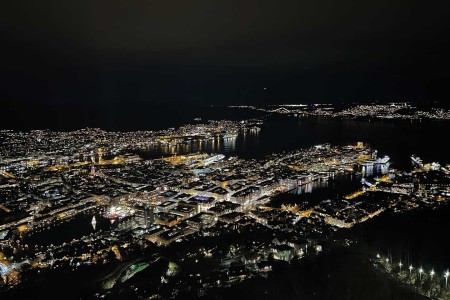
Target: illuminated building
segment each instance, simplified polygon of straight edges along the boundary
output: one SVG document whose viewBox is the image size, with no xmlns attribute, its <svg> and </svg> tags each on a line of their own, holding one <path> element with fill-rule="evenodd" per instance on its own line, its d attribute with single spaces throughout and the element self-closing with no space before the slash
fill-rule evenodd
<svg viewBox="0 0 450 300">
<path fill-rule="evenodd" d="M 151 207 L 147 207 L 142 205 L 137 205 L 139 206 L 135 206 L 135 213 L 134 217 L 135 221 L 138 226 L 143 228 L 147 228 L 152 224 L 154 223 L 154 215 L 153 210 Z"/>
<path fill-rule="evenodd" d="M 277 245 L 272 247 L 272 251 L 274 259 L 279 260 L 287 261 L 288 262 L 294 257 L 295 253 L 294 249 L 291 247 L 287 245 L 283 244 L 279 245 Z"/>
</svg>

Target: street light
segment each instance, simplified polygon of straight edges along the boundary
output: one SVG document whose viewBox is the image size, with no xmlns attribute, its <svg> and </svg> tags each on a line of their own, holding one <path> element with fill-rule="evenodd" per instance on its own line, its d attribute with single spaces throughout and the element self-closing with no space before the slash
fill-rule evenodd
<svg viewBox="0 0 450 300">
<path fill-rule="evenodd" d="M 413 270 L 413 266 L 411 265 L 409 266 L 410 276 L 412 271 Z"/>
<path fill-rule="evenodd" d="M 450 274 L 449 270 L 447 270 L 444 274 L 444 275 L 446 282 L 446 289 L 448 286 L 448 278 Z"/>
<path fill-rule="evenodd" d="M 435 273 L 433 269 L 430 271 L 431 280 L 432 280 Z"/>
<path fill-rule="evenodd" d="M 387 258 L 385 260 L 387 264 L 389 261 L 389 259 Z"/>
<path fill-rule="evenodd" d="M 399 265 L 400 271 L 401 273 L 401 269 L 403 265 L 400 260 Z"/>
<path fill-rule="evenodd" d="M 380 254 L 379 253 L 375 256 L 379 259 L 380 258 Z"/>
<path fill-rule="evenodd" d="M 424 272 L 422 266 L 419 270 L 419 275 L 421 281 L 422 272 L 423 273 Z"/>
</svg>

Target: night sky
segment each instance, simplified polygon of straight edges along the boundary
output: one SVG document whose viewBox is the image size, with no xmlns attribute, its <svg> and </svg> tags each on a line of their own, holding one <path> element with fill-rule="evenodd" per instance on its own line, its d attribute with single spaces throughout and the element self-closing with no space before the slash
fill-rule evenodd
<svg viewBox="0 0 450 300">
<path fill-rule="evenodd" d="M 450 6 L 444 1 L 270 1 L 189 1 L 185 0 L 145 1 L 10 1 L 1 8 L 0 17 L 1 58 L 0 79 L 1 128 L 35 127 L 49 126 L 66 121 L 80 127 L 104 120 L 130 119 L 144 116 L 145 112 L 166 107 L 190 105 L 211 105 L 279 103 L 334 103 L 377 100 L 448 101 L 448 54 Z"/>
</svg>

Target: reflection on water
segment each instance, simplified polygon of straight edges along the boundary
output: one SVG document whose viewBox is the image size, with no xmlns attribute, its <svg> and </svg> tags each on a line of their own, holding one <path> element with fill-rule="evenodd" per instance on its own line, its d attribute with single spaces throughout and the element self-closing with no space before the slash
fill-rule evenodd
<svg viewBox="0 0 450 300">
<path fill-rule="evenodd" d="M 390 162 L 385 164 L 376 164 L 372 166 L 361 166 L 361 173 L 363 177 L 369 177 L 375 175 L 383 174 L 383 175 L 388 173 L 389 171 Z"/>
<path fill-rule="evenodd" d="M 342 187 L 347 185 L 353 187 L 351 188 L 357 189 L 360 184 L 361 178 L 387 174 L 389 171 L 389 163 L 384 164 L 376 164 L 373 166 L 361 166 L 358 168 L 362 175 L 344 174 L 337 174 L 332 177 L 331 181 L 326 179 L 320 178 L 311 182 L 307 182 L 306 184 L 300 185 L 291 191 L 290 190 L 290 194 L 297 195 L 310 194 L 318 190 L 323 190 L 346 193 L 349 189 Z"/>
<path fill-rule="evenodd" d="M 321 188 L 326 188 L 329 186 L 329 182 L 328 180 L 320 179 L 318 180 L 299 186 L 291 191 L 291 194 L 295 194 L 298 195 L 311 193 L 315 190 Z"/>
<path fill-rule="evenodd" d="M 361 176 L 345 173 L 343 174 L 337 174 L 329 180 L 321 178 L 312 182 L 297 187 L 286 194 L 280 194 L 273 197 L 270 203 L 271 207 L 279 207 L 283 204 L 288 205 L 299 205 L 301 209 L 307 209 L 312 207 L 327 199 L 339 199 L 344 196 L 353 192 L 361 187 Z"/>
<path fill-rule="evenodd" d="M 232 136 L 233 137 L 220 138 L 216 138 L 208 140 L 190 140 L 183 143 L 175 144 L 161 144 L 163 143 L 151 144 L 146 150 L 147 154 L 155 154 L 161 156 L 168 156 L 179 155 L 198 152 L 217 153 L 231 153 L 236 151 L 236 144 L 238 137 Z M 241 134 L 241 138 L 245 139 L 246 133 Z"/>
<path fill-rule="evenodd" d="M 219 153 L 247 158 L 262 158 L 269 154 L 300 149 L 324 143 L 330 143 L 334 145 L 344 145 L 355 144 L 359 141 L 365 142 L 373 148 L 379 150 L 379 156 L 387 155 L 391 157 L 391 163 L 394 168 L 408 170 L 411 164 L 410 155 L 414 153 L 418 155 L 427 162 L 435 161 L 447 164 L 448 154 L 446 147 L 442 147 L 442 139 L 433 136 L 447 131 L 449 122 L 440 121 L 420 122 L 413 122 L 398 120 L 381 120 L 377 121 L 351 120 L 345 120 L 329 118 L 301 118 L 273 117 L 268 119 L 261 129 L 250 129 L 241 133 L 236 137 L 206 141 L 191 141 L 175 146 L 157 144 L 151 145 L 146 151 L 139 153 L 145 158 L 151 158 L 196 152 Z"/>
</svg>

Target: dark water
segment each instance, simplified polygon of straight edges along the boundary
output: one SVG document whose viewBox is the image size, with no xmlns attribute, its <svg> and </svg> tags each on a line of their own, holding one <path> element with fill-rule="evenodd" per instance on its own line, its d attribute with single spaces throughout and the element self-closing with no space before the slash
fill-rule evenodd
<svg viewBox="0 0 450 300">
<path fill-rule="evenodd" d="M 260 158 L 269 154 L 299 149 L 323 143 L 329 143 L 337 145 L 355 144 L 359 141 L 365 142 L 379 151 L 379 156 L 390 155 L 392 167 L 399 169 L 410 169 L 410 155 L 415 154 L 419 156 L 426 162 L 437 161 L 443 163 L 449 162 L 448 155 L 449 151 L 444 142 L 450 125 L 450 121 L 415 121 L 393 120 L 346 120 L 330 118 L 306 117 L 308 118 L 270 117 L 261 130 L 250 130 L 234 138 L 198 143 L 192 143 L 175 147 L 165 146 L 157 146 L 150 148 L 143 156 L 150 157 L 155 157 L 163 155 L 170 155 L 201 151 L 221 153 L 249 158 Z"/>
<path fill-rule="evenodd" d="M 65 242 L 69 242 L 74 239 L 78 239 L 82 237 L 99 231 L 100 230 L 108 230 L 111 226 L 109 220 L 105 219 L 98 213 L 90 212 L 92 213 L 84 213 L 76 215 L 75 217 L 67 220 L 54 226 L 50 225 L 49 229 L 45 229 L 41 231 L 34 232 L 24 238 L 24 243 L 31 245 L 47 246 L 51 244 L 55 245 L 59 245 Z M 94 215 L 96 219 L 95 230 L 91 223 Z"/>
<path fill-rule="evenodd" d="M 333 177 L 335 178 L 328 180 L 322 179 L 300 186 L 287 193 L 278 195 L 272 198 L 270 205 L 273 207 L 279 207 L 283 204 L 293 205 L 298 204 L 300 208 L 304 210 L 312 208 L 320 203 L 320 201 L 327 199 L 337 199 L 353 192 L 361 187 L 361 177 L 349 174 L 339 174 Z"/>
</svg>

